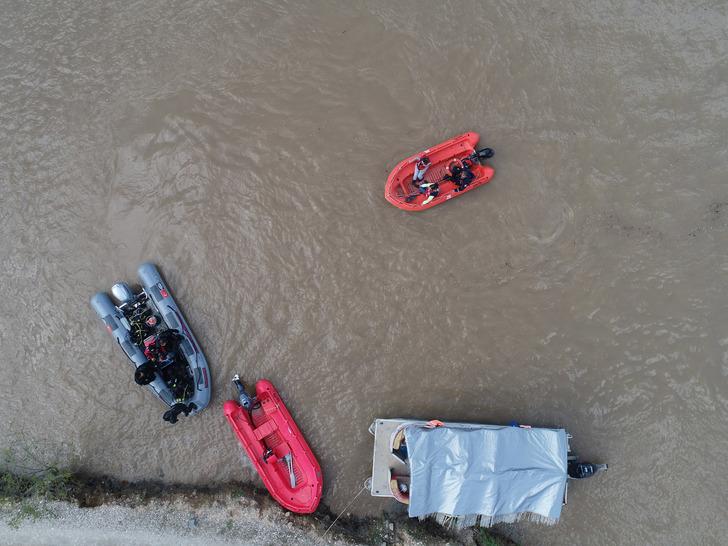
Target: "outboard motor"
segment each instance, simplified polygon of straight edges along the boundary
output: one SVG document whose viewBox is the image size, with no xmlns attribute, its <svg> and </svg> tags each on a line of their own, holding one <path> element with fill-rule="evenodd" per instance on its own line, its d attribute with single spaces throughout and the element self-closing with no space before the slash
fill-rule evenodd
<svg viewBox="0 0 728 546">
<path fill-rule="evenodd" d="M 461 161 L 468 162 L 474 164 L 476 161 L 481 163 L 493 157 L 495 152 L 492 148 L 484 148 L 474 152 L 469 156 Z"/>
<path fill-rule="evenodd" d="M 238 399 L 242 407 L 249 411 L 253 409 L 255 402 L 253 398 L 249 396 L 245 389 L 244 385 L 240 379 L 238 374 L 235 374 L 232 381 L 238 392 Z"/>
<path fill-rule="evenodd" d="M 176 403 L 170 407 L 170 409 L 163 414 L 163 420 L 173 424 L 177 423 L 179 415 L 183 413 L 186 416 L 194 409 L 192 404 L 188 406 L 188 405 L 181 403 Z"/>
<path fill-rule="evenodd" d="M 136 300 L 136 296 L 127 283 L 123 282 L 120 282 L 113 285 L 111 289 L 112 294 L 117 301 L 122 305 L 128 304 Z"/>
<path fill-rule="evenodd" d="M 589 478 L 599 473 L 608 469 L 608 465 L 606 464 L 583 463 L 575 461 L 569 461 L 567 473 L 570 479 L 584 479 Z"/>
</svg>

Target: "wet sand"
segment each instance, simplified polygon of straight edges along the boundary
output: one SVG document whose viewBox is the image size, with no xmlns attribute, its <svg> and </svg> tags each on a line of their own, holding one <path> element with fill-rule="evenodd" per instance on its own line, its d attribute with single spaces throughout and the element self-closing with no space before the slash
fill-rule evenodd
<svg viewBox="0 0 728 546">
<path fill-rule="evenodd" d="M 371 471 L 371 439 L 366 429 L 375 417 L 418 417 L 566 427 L 574 435 L 573 448 L 584 458 L 611 463 L 608 475 L 573 486 L 560 524 L 552 529 L 523 523 L 506 528 L 509 535 L 527 544 L 721 543 L 728 530 L 721 508 L 728 481 L 720 463 L 728 447 L 728 336 L 725 332 L 728 212 L 725 137 L 728 132 L 728 13 L 724 2 L 557 2 L 539 6 L 529 2 L 373 2 L 351 8 L 335 2 L 171 5 L 73 3 L 64 1 L 44 5 L 4 3 L 0 28 L 0 369 L 4 380 L 0 445 L 41 442 L 87 472 L 176 483 L 215 483 L 252 476 L 220 412 L 234 371 L 251 381 L 264 376 L 275 382 L 322 463 L 326 480 L 324 499 L 334 510 L 343 508 Z M 211 364 L 215 390 L 210 409 L 171 428 L 161 421 L 162 405 L 133 384 L 130 366 L 88 306 L 88 297 L 119 279 L 132 280 L 138 263 L 151 259 L 161 267 Z M 386 174 L 401 158 L 466 130 L 480 131 L 483 144 L 495 148 L 493 182 L 430 212 L 407 215 L 384 202 Z M 367 498 L 353 508 L 362 515 L 396 507 Z"/>
</svg>

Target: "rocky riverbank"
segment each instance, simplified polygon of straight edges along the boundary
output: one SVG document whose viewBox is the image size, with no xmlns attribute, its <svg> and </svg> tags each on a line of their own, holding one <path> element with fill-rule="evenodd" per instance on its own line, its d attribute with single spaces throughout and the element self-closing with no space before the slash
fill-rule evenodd
<svg viewBox="0 0 728 546">
<path fill-rule="evenodd" d="M 344 514 L 332 527 L 335 517 L 324 505 L 312 516 L 297 516 L 282 509 L 263 491 L 247 484 L 235 484 L 213 487 L 172 486 L 154 483 L 128 483 L 107 478 L 76 475 L 53 469 L 48 473 L 26 476 L 2 473 L 2 506 L 0 510 L 0 545 L 151 544 L 157 545 L 202 544 L 209 545 L 246 544 L 318 544 L 433 545 L 438 544 L 490 546 L 513 544 L 505 539 L 481 530 L 469 530 L 453 533 L 433 523 L 409 520 L 405 515 L 359 518 Z"/>
</svg>

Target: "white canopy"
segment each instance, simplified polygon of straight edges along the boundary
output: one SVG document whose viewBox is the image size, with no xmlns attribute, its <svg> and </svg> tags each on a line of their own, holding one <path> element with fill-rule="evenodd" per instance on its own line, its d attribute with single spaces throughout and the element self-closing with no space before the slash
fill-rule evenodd
<svg viewBox="0 0 728 546">
<path fill-rule="evenodd" d="M 567 435 L 564 429 L 551 429 L 448 424 L 442 427 L 428 428 L 418 424 L 406 425 L 405 434 L 411 474 L 409 516 L 414 517 L 436 516 L 441 522 L 454 518 L 456 525 L 480 525 L 487 526 L 500 522 L 510 522 L 522 519 L 530 519 L 552 524 L 558 521 L 563 503 L 567 478 Z"/>
</svg>

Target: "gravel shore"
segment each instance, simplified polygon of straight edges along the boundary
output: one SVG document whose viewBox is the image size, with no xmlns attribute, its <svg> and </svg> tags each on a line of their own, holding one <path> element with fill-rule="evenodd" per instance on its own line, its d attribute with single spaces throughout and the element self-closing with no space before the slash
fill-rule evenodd
<svg viewBox="0 0 728 546">
<path fill-rule="evenodd" d="M 41 515 L 24 519 L 16 529 L 10 523 L 19 506 L 6 506 L 0 514 L 0 546 L 50 546 L 95 545 L 112 546 L 132 544 L 136 546 L 223 545 L 274 545 L 357 544 L 332 538 L 321 539 L 321 532 L 311 526 L 292 522 L 295 517 L 273 507 L 260 508 L 244 500 L 229 503 L 217 502 L 210 505 L 195 506 L 182 498 L 169 502 L 155 500 L 136 506 L 112 503 L 90 508 L 82 508 L 71 502 L 47 502 L 38 507 Z"/>
</svg>

